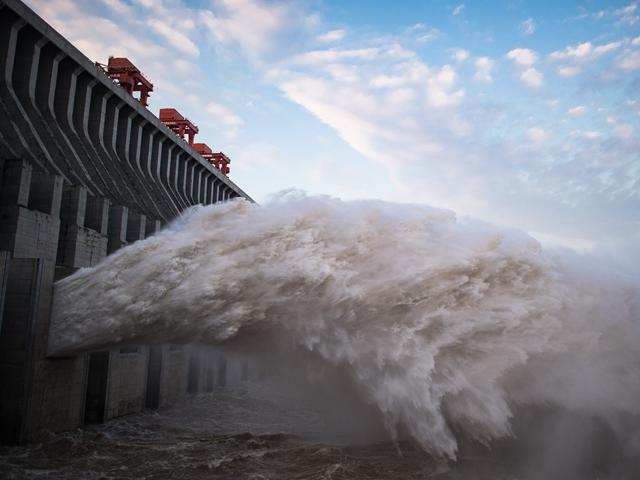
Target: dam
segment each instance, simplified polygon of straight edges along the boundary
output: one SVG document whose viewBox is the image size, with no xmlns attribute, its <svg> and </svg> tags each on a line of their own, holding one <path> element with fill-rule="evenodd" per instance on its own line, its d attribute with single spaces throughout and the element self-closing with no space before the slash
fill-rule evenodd
<svg viewBox="0 0 640 480">
<path fill-rule="evenodd" d="M 157 117 L 146 108 L 154 84 L 139 70 L 147 67 L 134 57 L 85 58 L 18 0 L 0 0 L 0 388 L 1 478 L 188 478 L 427 479 L 634 479 L 640 469 L 639 290 L 637 281 L 598 263 L 594 257 L 549 249 L 524 232 L 492 225 L 418 203 L 401 204 L 372 199 L 348 200 L 289 189 L 258 205 L 228 177 L 235 164 L 198 138 L 197 118 L 164 104 Z M 261 186 L 282 178 L 279 170 L 264 169 Z M 150 2 L 74 2 L 77 7 L 111 4 L 138 5 Z M 454 178 L 473 178 L 473 169 Z"/>
<path fill-rule="evenodd" d="M 108 255 L 129 244 L 153 235 L 191 205 L 207 205 L 239 197 L 252 199 L 207 158 L 212 152 L 206 145 L 185 141 L 128 92 L 19 0 L 0 0 L 0 384 L 0 441 L 6 445 L 37 440 L 44 431 L 61 431 L 172 403 L 186 394 L 212 390 L 214 381 L 225 382 L 226 362 L 221 358 L 215 366 L 211 350 L 177 345 L 152 346 L 137 345 L 61 358 L 49 358 L 46 353 L 54 283 L 83 267 L 92 267 Z"/>
</svg>

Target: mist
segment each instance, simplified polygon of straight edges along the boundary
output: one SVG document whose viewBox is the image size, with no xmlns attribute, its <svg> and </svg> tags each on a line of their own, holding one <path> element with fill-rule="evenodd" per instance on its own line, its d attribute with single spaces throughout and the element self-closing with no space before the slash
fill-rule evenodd
<svg viewBox="0 0 640 480">
<path fill-rule="evenodd" d="M 617 457 L 602 453 L 607 466 L 639 454 L 637 432 L 640 391 L 640 289 L 635 279 L 612 268 L 559 250 L 547 252 L 529 235 L 468 219 L 461 220 L 451 211 L 376 201 L 350 201 L 289 191 L 260 206 L 240 200 L 190 210 L 159 234 L 118 251 L 94 268 L 81 270 L 57 283 L 49 345 L 50 355 L 70 355 L 114 345 L 194 342 L 217 345 L 242 345 L 246 353 L 263 340 L 276 349 L 310 359 L 294 384 L 305 385 L 315 372 L 346 395 L 330 401 L 353 411 L 366 409 L 361 425 L 352 427 L 356 439 L 379 438 L 379 431 L 395 442 L 406 436 L 427 452 L 443 459 L 457 459 L 465 442 L 507 449 L 530 448 L 538 452 L 548 449 L 535 468 L 564 461 L 572 455 L 580 466 L 599 438 L 613 438 L 606 446 L 617 445 Z"/>
</svg>

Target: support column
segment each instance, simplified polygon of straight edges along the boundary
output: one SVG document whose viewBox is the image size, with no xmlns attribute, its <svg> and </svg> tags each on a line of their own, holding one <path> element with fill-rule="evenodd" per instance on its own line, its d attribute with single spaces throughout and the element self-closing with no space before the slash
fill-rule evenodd
<svg viewBox="0 0 640 480">
<path fill-rule="evenodd" d="M 44 260 L 37 259 L 13 258 L 9 267 L 2 326 L 0 333 L 0 376 L 2 383 L 0 390 L 0 443 L 20 443 L 26 439 L 25 425 L 27 421 L 28 405 L 30 398 L 30 364 L 33 360 L 34 339 L 43 286 L 43 274 Z"/>
<path fill-rule="evenodd" d="M 11 259 L 10 252 L 6 251 L 0 251 L 0 332 L 2 331 L 2 327 L 3 315 L 4 309 L 5 297 L 9 276 L 9 268 Z"/>
<path fill-rule="evenodd" d="M 29 196 L 31 185 L 32 169 L 31 164 L 21 159 L 15 160 L 5 160 L 4 165 L 2 179 L 2 188 L 0 192 L 0 206 L 13 206 L 17 205 L 27 207 L 29 200 Z"/>
<path fill-rule="evenodd" d="M 87 189 L 82 186 L 74 186 L 68 185 L 64 187 L 63 192 L 61 210 L 61 220 L 63 224 L 79 226 L 84 227 L 87 203 Z"/>
<path fill-rule="evenodd" d="M 31 187 L 29 199 L 29 209 L 42 212 L 57 218 L 60 214 L 63 186 L 63 181 L 61 177 L 44 172 L 32 172 Z"/>
<path fill-rule="evenodd" d="M 108 246 L 107 251 L 109 255 L 127 244 L 128 208 L 120 205 L 112 205 L 109 210 L 108 233 Z"/>
<path fill-rule="evenodd" d="M 60 234 L 60 241 L 58 247 L 58 265 L 73 268 L 88 267 L 96 264 L 107 255 L 107 236 L 101 232 L 85 227 L 88 210 L 87 205 L 88 196 L 86 187 L 72 186 L 67 186 L 63 196 L 62 214 Z M 106 214 L 105 202 L 94 202 L 92 215 L 97 218 L 93 223 L 102 228 L 107 218 Z"/>
<path fill-rule="evenodd" d="M 128 243 L 133 243 L 137 241 L 145 238 L 146 228 L 146 216 L 142 214 L 135 212 L 129 212 L 127 224 L 127 228 L 126 239 Z"/>
<path fill-rule="evenodd" d="M 156 234 L 157 233 L 161 230 L 162 224 L 160 220 L 147 219 L 145 229 L 145 238 L 149 237 Z"/>
<path fill-rule="evenodd" d="M 108 232 L 108 227 L 110 206 L 110 202 L 108 199 L 101 197 L 96 197 L 89 195 L 87 199 L 85 218 L 85 226 L 101 234 L 106 236 Z"/>
<path fill-rule="evenodd" d="M 0 214 L 2 218 L 2 227 L 0 231 L 0 249 L 8 251 L 16 258 L 42 258 L 52 260 L 56 260 L 60 222 L 59 217 L 62 194 L 62 177 L 33 171 L 29 164 L 21 160 L 11 160 L 4 163 L 2 191 L 0 195 Z"/>
</svg>

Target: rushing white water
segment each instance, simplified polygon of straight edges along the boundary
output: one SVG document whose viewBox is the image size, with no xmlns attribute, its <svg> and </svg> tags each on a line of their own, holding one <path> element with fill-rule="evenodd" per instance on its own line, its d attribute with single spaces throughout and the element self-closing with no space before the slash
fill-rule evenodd
<svg viewBox="0 0 640 480">
<path fill-rule="evenodd" d="M 458 221 L 450 211 L 372 201 L 348 202 L 290 192 L 261 207 L 241 200 L 193 210 L 158 235 L 119 251 L 94 268 L 80 271 L 57 284 L 49 351 L 60 356 L 114 344 L 168 342 L 221 342 L 247 330 L 256 335 L 276 328 L 291 341 L 346 371 L 365 400 L 378 408 L 393 436 L 401 427 L 430 452 L 455 458 L 457 447 L 455 430 L 482 441 L 509 435 L 513 410 L 522 404 L 553 405 L 604 417 L 640 413 L 640 326 L 640 294 L 636 285 L 616 277 L 582 273 L 553 256 L 544 253 L 536 241 L 522 233 L 502 230 L 480 222 Z"/>
</svg>

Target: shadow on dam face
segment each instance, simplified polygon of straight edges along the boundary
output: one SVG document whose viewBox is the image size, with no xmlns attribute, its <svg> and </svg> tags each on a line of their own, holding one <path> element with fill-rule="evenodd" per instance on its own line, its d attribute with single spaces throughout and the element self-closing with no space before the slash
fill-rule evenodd
<svg viewBox="0 0 640 480">
<path fill-rule="evenodd" d="M 110 355 L 108 351 L 91 353 L 89 357 L 89 368 L 88 372 L 85 405 L 84 422 L 89 424 L 96 423 L 102 423 L 105 419 L 105 414 L 108 376 L 109 372 L 109 357 Z"/>
<path fill-rule="evenodd" d="M 200 383 L 200 371 L 201 365 L 197 356 L 190 356 L 188 366 L 187 389 L 187 393 L 192 395 L 199 393 Z"/>
<path fill-rule="evenodd" d="M 158 409 L 160 405 L 160 391 L 162 367 L 162 348 L 159 346 L 151 346 L 149 352 L 147 378 L 145 404 L 145 407 L 154 410 Z"/>
</svg>

